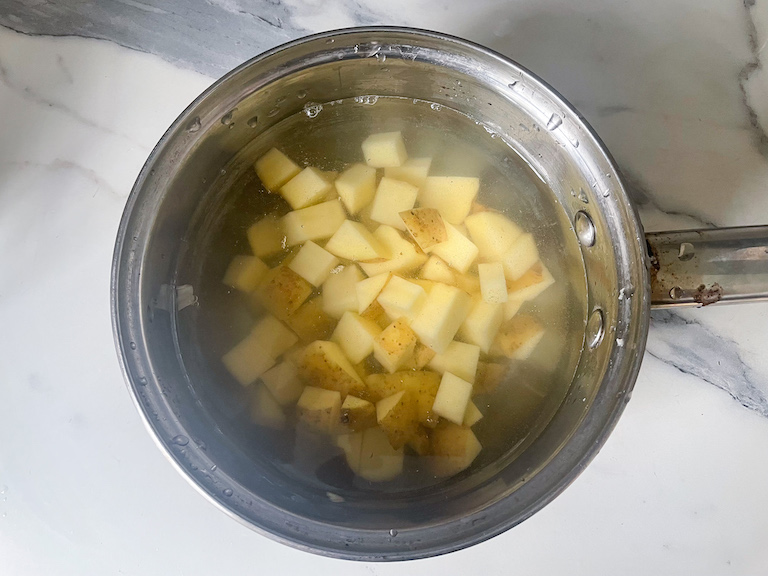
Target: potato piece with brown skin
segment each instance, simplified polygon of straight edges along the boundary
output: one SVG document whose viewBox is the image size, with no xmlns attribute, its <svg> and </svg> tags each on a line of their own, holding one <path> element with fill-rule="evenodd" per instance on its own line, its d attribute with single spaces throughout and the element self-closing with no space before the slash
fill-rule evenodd
<svg viewBox="0 0 768 576">
<path fill-rule="evenodd" d="M 336 325 L 337 321 L 329 316 L 324 312 L 323 305 L 322 296 L 317 296 L 307 301 L 294 312 L 286 321 L 288 325 L 299 337 L 303 342 L 312 342 L 316 340 L 325 340 L 331 336 Z"/>
<path fill-rule="evenodd" d="M 491 350 L 491 354 L 500 354 L 512 359 L 523 360 L 527 359 L 543 336 L 544 329 L 536 319 L 527 315 L 516 314 L 508 321 L 502 325 L 495 339 Z"/>
<path fill-rule="evenodd" d="M 284 321 L 300 307 L 312 294 L 313 288 L 308 282 L 291 269 L 285 266 L 279 266 L 269 272 L 255 293 L 256 297 L 266 309 L 279 319 Z"/>
<path fill-rule="evenodd" d="M 362 318 L 371 320 L 377 324 L 383 331 L 391 322 L 384 309 L 378 301 L 374 301 L 361 315 Z"/>
<path fill-rule="evenodd" d="M 376 403 L 376 410 L 377 420 L 381 428 L 388 436 L 391 446 L 396 449 L 402 448 L 418 432 L 417 406 L 412 394 L 407 390 L 403 390 L 383 399 Z"/>
<path fill-rule="evenodd" d="M 391 324 L 380 333 L 374 340 L 374 346 L 373 353 L 376 360 L 380 362 L 389 373 L 393 373 L 410 360 L 413 354 L 418 338 L 405 319 L 401 318 Z"/>
<path fill-rule="evenodd" d="M 340 418 L 342 424 L 352 431 L 359 431 L 377 425 L 376 406 L 372 403 L 366 400 L 348 394 L 341 406 L 341 413 Z"/>
<path fill-rule="evenodd" d="M 510 368 L 504 363 L 486 362 L 482 361 L 478 363 L 477 372 L 473 389 L 473 397 L 478 395 L 492 393 L 505 379 Z"/>
<path fill-rule="evenodd" d="M 442 421 L 430 434 L 431 452 L 433 456 L 430 460 L 431 470 L 436 476 L 445 477 L 453 476 L 469 467 L 482 449 L 481 445 L 471 429 Z"/>
<path fill-rule="evenodd" d="M 339 425 L 339 420 L 341 404 L 341 396 L 338 391 L 319 388 L 307 385 L 298 401 L 296 411 L 299 420 L 315 430 L 326 433 L 332 433 L 336 431 Z"/>
<path fill-rule="evenodd" d="M 439 373 L 427 371 L 401 371 L 393 374 L 372 374 L 366 378 L 366 397 L 375 402 L 403 390 L 409 391 L 414 397 L 417 409 L 417 418 L 419 422 L 429 427 L 433 427 L 439 419 L 432 411 L 432 406 L 440 384 L 441 378 Z"/>
<path fill-rule="evenodd" d="M 430 446 L 430 441 L 428 429 L 420 425 L 415 433 L 408 442 L 407 446 L 419 456 L 425 456 L 429 454 Z"/>
<path fill-rule="evenodd" d="M 350 393 L 356 394 L 365 389 L 364 383 L 342 351 L 336 343 L 328 341 L 316 341 L 307 346 L 297 366 L 299 375 L 307 385 L 340 392 L 342 400 Z"/>
<path fill-rule="evenodd" d="M 433 208 L 419 208 L 408 210 L 398 213 L 403 222 L 407 230 L 421 249 L 424 250 L 447 240 L 447 234 L 445 225 L 442 218 L 437 210 Z"/>
<path fill-rule="evenodd" d="M 403 370 L 420 370 L 426 366 L 434 357 L 436 353 L 430 348 L 418 341 L 415 347 L 413 355 L 409 361 L 403 366 Z"/>
</svg>

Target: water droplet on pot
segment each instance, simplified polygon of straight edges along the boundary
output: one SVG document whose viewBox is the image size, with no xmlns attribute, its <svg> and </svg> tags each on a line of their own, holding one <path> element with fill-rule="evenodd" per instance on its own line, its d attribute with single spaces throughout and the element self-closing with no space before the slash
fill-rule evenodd
<svg viewBox="0 0 768 576">
<path fill-rule="evenodd" d="M 232 123 L 233 119 L 234 110 L 232 110 L 225 114 L 221 119 L 221 123 L 224 125 L 229 125 Z"/>
<path fill-rule="evenodd" d="M 201 122 L 199 117 L 195 117 L 187 124 L 186 129 L 188 133 L 194 133 L 200 130 L 201 126 Z"/>
<path fill-rule="evenodd" d="M 130 348 L 133 350 L 137 349 L 136 348 L 136 343 L 132 341 L 130 343 Z"/>
<path fill-rule="evenodd" d="M 273 107 L 268 113 L 268 117 L 271 117 L 269 118 L 276 116 L 280 111 L 279 107 Z"/>
<path fill-rule="evenodd" d="M 390 528 L 389 533 L 391 537 L 395 537 L 398 535 L 398 531 L 395 529 L 391 529 Z"/>
<path fill-rule="evenodd" d="M 318 116 L 323 109 L 322 104 L 315 103 L 309 102 L 304 106 L 303 110 L 305 114 L 308 118 L 312 119 Z"/>
<path fill-rule="evenodd" d="M 432 103 L 431 105 L 430 103 L 430 108 L 435 111 L 439 111 L 443 108 L 442 107 L 440 104 L 436 103 Z"/>
<path fill-rule="evenodd" d="M 215 472 L 217 469 L 217 465 L 214 464 L 210 466 L 210 471 Z"/>
<path fill-rule="evenodd" d="M 297 98 L 302 99 L 303 99 L 307 96 L 308 92 L 308 91 L 304 89 L 297 91 Z"/>
<path fill-rule="evenodd" d="M 562 123 L 562 118 L 556 114 L 553 113 L 550 117 L 546 125 L 548 130 L 552 131 L 559 127 Z"/>
<path fill-rule="evenodd" d="M 223 490 L 223 492 L 224 496 L 229 497 L 231 497 L 233 494 L 233 490 L 228 488 L 227 488 Z"/>
<path fill-rule="evenodd" d="M 142 377 L 139 378 L 138 381 L 141 386 L 146 386 L 147 384 L 147 378 L 142 376 Z"/>
<path fill-rule="evenodd" d="M 179 446 L 186 446 L 189 442 L 189 438 L 183 435 L 177 435 L 172 439 L 172 443 Z"/>
<path fill-rule="evenodd" d="M 247 123 L 248 127 L 253 128 L 257 127 L 258 121 L 258 116 L 254 116 L 248 120 Z"/>
</svg>

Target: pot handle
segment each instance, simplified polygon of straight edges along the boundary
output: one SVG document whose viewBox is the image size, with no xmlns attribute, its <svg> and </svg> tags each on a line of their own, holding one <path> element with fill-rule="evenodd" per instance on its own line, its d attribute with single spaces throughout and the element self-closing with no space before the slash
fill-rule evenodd
<svg viewBox="0 0 768 576">
<path fill-rule="evenodd" d="M 651 305 L 655 308 L 698 305 L 704 306 L 718 302 L 742 302 L 768 299 L 768 226 L 739 227 L 652 233 L 646 234 L 647 248 L 650 259 L 651 293 Z"/>
</svg>

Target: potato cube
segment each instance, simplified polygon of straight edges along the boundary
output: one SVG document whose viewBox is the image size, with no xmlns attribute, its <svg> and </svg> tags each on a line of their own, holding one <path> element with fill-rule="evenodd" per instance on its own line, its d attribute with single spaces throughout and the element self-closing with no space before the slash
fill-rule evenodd
<svg viewBox="0 0 768 576">
<path fill-rule="evenodd" d="M 541 340 L 545 330 L 534 318 L 524 315 L 516 315 L 510 320 L 503 324 L 494 342 L 491 352 L 504 355 L 509 358 L 520 360 L 527 359 Z"/>
<path fill-rule="evenodd" d="M 306 347 L 302 357 L 297 366 L 300 377 L 310 386 L 331 390 L 339 391 L 343 400 L 349 392 L 354 394 L 358 391 L 364 389 L 365 385 L 350 362 L 346 357 L 337 343 L 328 341 L 316 341 Z"/>
<path fill-rule="evenodd" d="M 470 237 L 479 250 L 479 260 L 484 261 L 501 261 L 513 243 L 523 232 L 520 228 L 504 215 L 496 212 L 487 211 L 474 214 L 467 217 L 465 221 Z"/>
<path fill-rule="evenodd" d="M 506 302 L 508 298 L 507 293 L 506 281 L 504 273 L 504 268 L 500 262 L 495 262 L 491 263 L 480 263 L 478 266 L 478 274 L 480 281 L 481 294 L 484 301 L 491 304 L 500 304 Z"/>
<path fill-rule="evenodd" d="M 388 273 L 382 273 L 360 281 L 356 285 L 356 293 L 358 305 L 358 313 L 363 314 L 374 301 L 392 276 Z"/>
<path fill-rule="evenodd" d="M 331 341 L 338 343 L 349 360 L 354 364 L 359 363 L 372 353 L 374 339 L 383 331 L 374 321 L 366 319 L 355 313 L 348 311 L 343 315 L 331 337 Z"/>
<path fill-rule="evenodd" d="M 276 148 L 272 148 L 255 162 L 255 169 L 258 176 L 262 183 L 268 190 L 275 191 L 300 172 L 300 167 L 283 153 Z"/>
<path fill-rule="evenodd" d="M 472 306 L 469 313 L 459 331 L 459 334 L 462 339 L 478 346 L 483 353 L 489 353 L 497 333 L 504 319 L 504 314 L 503 305 L 499 304 L 489 304 L 481 298 L 475 296 L 472 301 Z"/>
<path fill-rule="evenodd" d="M 467 407 L 462 425 L 465 427 L 471 427 L 481 419 L 483 418 L 483 414 L 475 404 L 474 402 L 470 401 Z"/>
<path fill-rule="evenodd" d="M 409 392 L 415 400 L 417 408 L 417 418 L 419 422 L 427 426 L 433 427 L 437 422 L 438 417 L 431 410 L 440 384 L 441 376 L 435 372 L 427 371 L 414 371 L 408 370 L 396 372 L 392 374 L 371 374 L 366 379 L 366 397 L 375 402 L 392 395 L 400 391 L 405 390 Z"/>
<path fill-rule="evenodd" d="M 382 330 L 388 326 L 391 322 L 383 308 L 376 300 L 360 315 L 363 318 L 370 320 L 377 324 Z"/>
<path fill-rule="evenodd" d="M 346 220 L 333 235 L 325 246 L 326 250 L 339 257 L 355 261 L 365 261 L 380 258 L 387 258 L 391 255 L 386 248 L 362 223 Z"/>
<path fill-rule="evenodd" d="M 363 438 L 363 432 L 359 431 L 337 436 L 336 441 L 336 445 L 343 450 L 349 467 L 354 474 L 359 474 L 360 470 L 360 461 Z M 375 421 L 375 406 L 373 414 Z"/>
<path fill-rule="evenodd" d="M 412 158 L 405 161 L 401 166 L 393 167 L 386 167 L 384 170 L 384 176 L 409 183 L 417 187 L 421 187 L 426 179 L 428 174 L 432 159 L 426 158 Z"/>
<path fill-rule="evenodd" d="M 389 373 L 393 373 L 411 359 L 418 338 L 405 320 L 401 318 L 392 323 L 386 328 L 374 339 L 373 348 L 373 353 L 375 358 Z"/>
<path fill-rule="evenodd" d="M 392 480 L 400 474 L 403 468 L 404 454 L 402 448 L 396 449 L 391 446 L 387 434 L 378 427 L 372 427 L 362 432 L 362 439 L 358 475 L 369 481 L 376 482 Z"/>
<path fill-rule="evenodd" d="M 441 374 L 449 372 L 468 382 L 473 383 L 475 379 L 480 352 L 480 348 L 476 345 L 453 341 L 448 346 L 444 353 L 440 354 L 436 354 L 428 364 L 428 367 Z"/>
<path fill-rule="evenodd" d="M 447 240 L 426 250 L 426 252 L 439 256 L 442 259 L 450 266 L 462 274 L 466 272 L 477 257 L 478 251 L 477 247 L 465 236 L 456 228 L 450 224 L 446 223 Z"/>
<path fill-rule="evenodd" d="M 236 379 L 243 385 L 249 385 L 275 364 L 276 359 L 284 352 L 298 341 L 297 336 L 272 316 L 266 316 L 255 325 L 250 334 L 224 355 L 222 359 L 225 366 Z"/>
<path fill-rule="evenodd" d="M 316 205 L 289 212 L 282 219 L 288 246 L 293 246 L 311 240 L 317 240 L 331 237 L 346 220 L 346 215 L 342 206 L 338 200 L 331 200 Z"/>
<path fill-rule="evenodd" d="M 415 246 L 403 238 L 398 231 L 390 226 L 382 225 L 374 231 L 374 236 L 381 241 L 391 255 L 391 259 L 380 262 L 374 262 L 360 263 L 361 267 L 369 277 L 387 272 L 397 272 L 404 273 L 418 268 L 427 260 L 427 256 L 417 251 Z"/>
<path fill-rule="evenodd" d="M 438 426 L 430 435 L 431 451 L 433 455 L 431 462 L 432 471 L 436 476 L 445 477 L 453 476 L 469 467 L 483 448 L 470 428 L 449 424 Z"/>
<path fill-rule="evenodd" d="M 454 287 L 437 283 L 428 295 L 426 301 L 413 321 L 411 327 L 423 344 L 430 347 L 438 354 L 445 351 L 469 312 L 471 303 L 470 297 L 464 292 Z"/>
<path fill-rule="evenodd" d="M 266 427 L 276 429 L 281 429 L 285 427 L 286 423 L 286 418 L 280 405 L 264 385 L 260 385 L 256 387 L 255 394 L 252 395 L 249 402 L 249 412 L 251 419 L 255 424 Z"/>
<path fill-rule="evenodd" d="M 437 256 L 431 255 L 419 271 L 419 276 L 420 278 L 439 282 L 450 285 L 454 285 L 456 281 L 455 274 L 443 260 Z"/>
<path fill-rule="evenodd" d="M 350 395 L 348 395 L 345 399 L 341 406 L 341 423 L 345 425 L 349 429 L 353 431 L 360 431 L 377 425 L 376 406 L 372 403 L 366 400 Z"/>
<path fill-rule="evenodd" d="M 512 281 L 518 280 L 534 265 L 538 262 L 539 256 L 535 241 L 531 234 L 523 234 L 516 239 L 502 258 L 502 262 L 506 278 Z"/>
<path fill-rule="evenodd" d="M 332 187 L 332 184 L 321 171 L 313 167 L 307 167 L 281 187 L 280 192 L 283 197 L 288 203 L 292 209 L 297 210 L 323 201 Z"/>
<path fill-rule="evenodd" d="M 422 250 L 424 250 L 447 240 L 447 234 L 445 225 L 442 218 L 437 210 L 432 208 L 419 208 L 405 211 L 399 214 L 407 230 Z"/>
<path fill-rule="evenodd" d="M 539 262 L 533 266 L 522 276 L 518 280 L 511 282 L 507 282 L 508 296 L 508 300 L 516 300 L 522 302 L 534 299 L 545 290 L 554 284 L 554 279 L 548 269 Z"/>
<path fill-rule="evenodd" d="M 286 323 L 299 337 L 303 342 L 311 342 L 317 340 L 324 340 L 330 337 L 336 325 L 336 321 L 324 312 L 323 297 L 317 296 L 307 301 L 295 311 L 292 315 L 287 318 Z"/>
<path fill-rule="evenodd" d="M 252 225 L 246 232 L 249 244 L 254 255 L 260 258 L 264 258 L 281 252 L 284 248 L 283 243 L 285 239 L 285 234 L 282 220 L 273 214 L 269 214 Z"/>
<path fill-rule="evenodd" d="M 477 373 L 473 388 L 473 396 L 490 393 L 494 392 L 505 379 L 509 371 L 509 366 L 506 364 L 480 361 L 478 364 Z"/>
<path fill-rule="evenodd" d="M 292 270 L 306 280 L 315 287 L 320 287 L 329 276 L 332 269 L 339 265 L 339 260 L 332 254 L 311 241 L 307 241 L 301 248 L 298 253 L 288 266 Z"/>
<path fill-rule="evenodd" d="M 404 364 L 403 369 L 406 370 L 422 370 L 432 359 L 435 355 L 435 351 L 420 342 L 417 342 L 413 355 L 409 361 Z"/>
<path fill-rule="evenodd" d="M 393 448 L 397 449 L 402 447 L 416 434 L 418 427 L 416 404 L 408 391 L 403 390 L 376 402 L 376 409 L 377 420 L 382 430 L 386 433 Z"/>
<path fill-rule="evenodd" d="M 463 421 L 466 410 L 472 394 L 472 384 L 449 372 L 445 372 L 442 378 L 433 404 L 432 409 L 435 414 L 456 424 L 461 425 Z"/>
<path fill-rule="evenodd" d="M 474 177 L 433 177 L 427 177 L 419 193 L 419 202 L 421 206 L 437 209 L 445 220 L 452 224 L 457 225 L 463 222 L 469 213 L 470 209 L 479 189 L 479 179 Z"/>
<path fill-rule="evenodd" d="M 278 404 L 284 406 L 295 403 L 301 395 L 304 387 L 301 383 L 298 378 L 296 367 L 292 362 L 284 361 L 262 374 L 261 379 L 264 384 Z"/>
<path fill-rule="evenodd" d="M 268 271 L 270 269 L 257 256 L 238 255 L 233 258 L 228 267 L 223 278 L 223 283 L 233 288 L 246 292 L 251 292 L 257 287 Z"/>
<path fill-rule="evenodd" d="M 371 207 L 370 217 L 374 221 L 391 226 L 397 229 L 405 231 L 407 227 L 400 216 L 400 212 L 411 210 L 415 203 L 418 193 L 418 188 L 408 183 L 385 177 L 379 183 Z"/>
<path fill-rule="evenodd" d="M 343 172 L 335 181 L 335 187 L 338 194 L 345 206 L 348 212 L 353 215 L 358 213 L 361 209 L 370 204 L 374 196 L 376 187 L 376 169 L 364 164 L 355 164 Z"/>
<path fill-rule="evenodd" d="M 401 132 L 391 132 L 372 134 L 365 139 L 362 144 L 362 150 L 367 165 L 376 168 L 382 168 L 398 166 L 402 165 L 407 159 L 407 154 Z"/>
<path fill-rule="evenodd" d="M 427 292 L 419 285 L 408 281 L 398 276 L 393 276 L 379 294 L 377 298 L 378 301 L 384 309 L 391 321 L 404 317 L 411 321 L 427 299 Z"/>
<path fill-rule="evenodd" d="M 299 308 L 309 297 L 313 290 L 312 285 L 287 266 L 279 266 L 269 271 L 255 293 L 256 297 L 266 309 L 280 319 L 285 320 Z"/>
<path fill-rule="evenodd" d="M 481 290 L 479 277 L 476 275 L 468 272 L 468 273 L 455 275 L 455 285 L 468 294 L 473 295 L 479 295 Z"/>
<path fill-rule="evenodd" d="M 338 391 L 308 386 L 303 390 L 296 407 L 296 412 L 299 420 L 315 430 L 326 433 L 332 433 L 338 428 L 342 401 L 341 395 Z"/>
<path fill-rule="evenodd" d="M 323 309 L 327 314 L 333 318 L 339 319 L 347 311 L 353 311 L 358 312 L 358 302 L 356 288 L 356 284 L 364 279 L 364 276 L 357 265 L 350 265 L 335 273 L 332 269 L 331 274 L 322 287 L 323 305 Z"/>
<path fill-rule="evenodd" d="M 406 445 L 413 450 L 418 456 L 428 456 L 430 449 L 430 443 L 428 430 L 423 426 L 419 426 L 414 436 L 413 435 Z"/>
</svg>

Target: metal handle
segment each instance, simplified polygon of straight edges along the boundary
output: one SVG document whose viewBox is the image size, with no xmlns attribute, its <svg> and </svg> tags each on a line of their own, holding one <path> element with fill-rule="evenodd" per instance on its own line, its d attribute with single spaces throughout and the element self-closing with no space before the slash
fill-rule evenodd
<svg viewBox="0 0 768 576">
<path fill-rule="evenodd" d="M 718 302 L 742 302 L 768 299 L 768 226 L 726 228 L 652 233 L 646 234 L 647 245 L 651 263 L 651 285 L 652 307 L 659 308 L 692 305 L 704 306 Z"/>
</svg>

